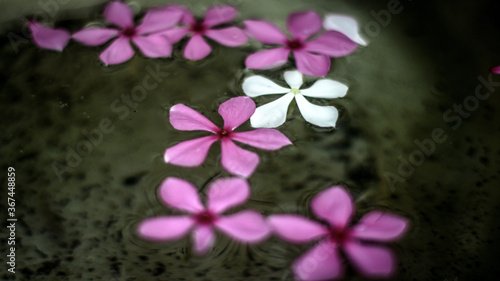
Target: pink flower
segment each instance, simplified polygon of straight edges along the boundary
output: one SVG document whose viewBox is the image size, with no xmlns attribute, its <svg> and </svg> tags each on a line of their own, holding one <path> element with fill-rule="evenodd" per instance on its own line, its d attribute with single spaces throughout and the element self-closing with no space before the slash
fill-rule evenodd
<svg viewBox="0 0 500 281">
<path fill-rule="evenodd" d="M 252 210 L 245 210 L 229 215 L 220 215 L 230 208 L 240 205 L 249 199 L 250 188 L 247 182 L 240 178 L 224 178 L 216 180 L 208 187 L 207 196 L 207 207 L 203 206 L 196 187 L 190 183 L 178 178 L 170 177 L 163 181 L 159 190 L 159 196 L 166 205 L 180 211 L 188 212 L 190 215 L 165 216 L 152 217 L 141 222 L 138 227 L 138 233 L 142 238 L 157 241 L 167 241 L 179 239 L 193 229 L 192 238 L 195 252 L 202 255 L 213 245 L 215 238 L 214 228 L 236 240 L 246 243 L 257 243 L 266 238 L 269 232 L 268 226 L 260 213 Z"/>
<path fill-rule="evenodd" d="M 322 22 L 319 16 L 314 12 L 311 11 L 292 13 L 288 18 L 287 23 L 287 27 L 292 36 L 291 40 L 273 24 L 267 21 L 251 20 L 245 20 L 245 28 L 247 32 L 257 40 L 266 44 L 272 44 L 283 45 L 280 47 L 258 52 L 248 56 L 245 62 L 247 68 L 256 69 L 267 69 L 283 65 L 288 61 L 288 56 L 291 51 L 294 55 L 297 68 L 303 74 L 314 76 L 325 76 L 329 71 L 331 62 L 329 57 L 339 57 L 347 55 L 356 49 L 357 44 L 341 33 L 337 31 L 328 31 L 323 33 L 315 39 L 307 41 L 322 29 Z"/>
<path fill-rule="evenodd" d="M 496 67 L 491 67 L 490 70 L 490 72 L 496 74 L 500 74 L 500 66 L 494 66 Z"/>
<path fill-rule="evenodd" d="M 221 104 L 218 111 L 224 121 L 224 126 L 220 129 L 204 116 L 192 109 L 182 104 L 174 105 L 170 110 L 170 122 L 175 129 L 179 130 L 188 131 L 201 130 L 213 133 L 212 135 L 185 141 L 167 149 L 164 156 L 164 162 L 187 167 L 194 167 L 202 164 L 206 158 L 211 145 L 219 139 L 221 142 L 221 162 L 223 167 L 232 174 L 247 177 L 253 173 L 259 162 L 259 156 L 255 153 L 241 148 L 233 143 L 233 140 L 258 148 L 268 150 L 277 150 L 287 145 L 291 144 L 290 140 L 280 132 L 274 129 L 260 129 L 244 132 L 234 132 L 235 129 L 250 118 L 255 111 L 255 104 L 249 97 L 235 97 Z"/>
<path fill-rule="evenodd" d="M 70 33 L 66 30 L 62 29 L 54 29 L 46 27 L 32 20 L 28 24 L 31 33 L 34 41 L 37 46 L 41 48 L 59 51 L 62 51 L 68 42 L 71 37 Z"/>
<path fill-rule="evenodd" d="M 268 218 L 273 232 L 285 240 L 295 243 L 304 243 L 322 237 L 324 239 L 296 260 L 293 265 L 293 272 L 302 280 L 322 280 L 338 278 L 342 276 L 343 270 L 339 249 L 343 251 L 353 264 L 364 276 L 376 278 L 387 277 L 393 273 L 395 268 L 395 259 L 393 253 L 387 248 L 377 245 L 372 242 L 386 242 L 395 240 L 403 235 L 408 226 L 408 221 L 399 216 L 379 211 L 373 211 L 363 216 L 357 225 L 350 227 L 348 225 L 353 215 L 354 208 L 351 196 L 341 186 L 334 186 L 313 197 L 311 204 L 311 209 L 315 215 L 329 224 L 328 226 L 315 222 L 301 216 L 288 214 L 282 215 L 273 215 Z"/>
<path fill-rule="evenodd" d="M 171 6 L 170 8 L 179 10 L 183 12 L 183 17 L 181 23 L 186 26 L 173 29 L 163 32 L 172 42 L 176 42 L 182 39 L 186 34 L 192 35 L 184 49 L 184 57 L 191 60 L 199 60 L 204 58 L 209 55 L 212 49 L 208 43 L 202 38 L 205 36 L 223 45 L 231 47 L 240 46 L 246 43 L 248 39 L 245 33 L 240 29 L 236 27 L 228 27 L 215 29 L 216 26 L 230 22 L 236 18 L 237 11 L 234 7 L 228 6 L 216 6 L 211 8 L 206 11 L 204 20 L 198 22 L 191 12 L 183 7 L 179 6 Z"/>
<path fill-rule="evenodd" d="M 134 51 L 130 43 L 130 39 L 136 45 L 145 56 L 153 58 L 170 56 L 172 49 L 172 45 L 166 36 L 161 35 L 159 32 L 170 28 L 177 24 L 182 16 L 181 12 L 177 10 L 165 8 L 153 9 L 147 12 L 140 25 L 134 27 L 133 18 L 133 12 L 126 4 L 116 1 L 108 4 L 105 8 L 103 14 L 107 21 L 119 27 L 119 29 L 105 28 L 87 28 L 73 34 L 73 39 L 90 46 L 94 46 L 103 44 L 112 38 L 118 37 L 115 41 L 108 46 L 99 56 L 106 65 L 111 64 L 118 64 L 128 60 L 134 55 Z"/>
</svg>

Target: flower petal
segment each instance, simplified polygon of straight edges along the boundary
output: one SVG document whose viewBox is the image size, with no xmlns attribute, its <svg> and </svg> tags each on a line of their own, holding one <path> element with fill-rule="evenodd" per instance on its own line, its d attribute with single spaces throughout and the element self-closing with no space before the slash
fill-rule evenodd
<svg viewBox="0 0 500 281">
<path fill-rule="evenodd" d="M 500 74 L 500 66 L 494 66 L 496 67 L 491 67 L 490 70 L 490 72 L 496 74 Z"/>
<path fill-rule="evenodd" d="M 318 55 L 310 53 L 306 51 L 302 50 L 303 51 L 293 51 L 295 58 L 297 69 L 302 73 L 306 75 L 323 77 L 327 74 L 330 68 L 331 63 L 330 58 L 326 55 L 321 55 L 323 54 Z"/>
<path fill-rule="evenodd" d="M 288 92 L 287 94 L 272 102 L 263 105 L 257 108 L 253 114 L 250 119 L 251 126 L 257 128 L 275 128 L 281 125 L 285 122 L 287 116 L 287 112 L 290 102 L 294 99 L 294 94 Z"/>
<path fill-rule="evenodd" d="M 199 130 L 208 131 L 213 133 L 217 133 L 220 129 L 204 116 L 198 112 L 182 104 L 177 104 L 172 106 L 170 110 L 170 122 L 175 129 L 185 131 L 190 131 Z"/>
<path fill-rule="evenodd" d="M 264 77 L 259 75 L 255 75 L 247 78 L 243 82 L 242 87 L 243 91 L 247 96 L 254 97 L 262 95 L 277 94 L 283 93 L 287 93 L 291 90 L 278 85 L 272 81 Z"/>
<path fill-rule="evenodd" d="M 208 190 L 207 201 L 207 205 L 208 209 L 216 213 L 220 213 L 225 211 L 230 208 L 237 206 L 243 203 L 249 198 L 250 194 L 250 187 L 248 183 L 244 179 L 238 178 L 222 178 L 218 179 L 211 184 Z"/>
<path fill-rule="evenodd" d="M 100 45 L 106 42 L 112 38 L 118 35 L 118 31 L 114 29 L 106 28 L 89 28 L 78 31 L 71 36 L 75 40 L 85 45 L 91 46 L 95 46 Z"/>
<path fill-rule="evenodd" d="M 162 31 L 156 34 L 160 34 L 167 37 L 167 38 L 172 44 L 176 43 L 182 39 L 189 31 L 189 29 L 184 27 L 176 27 L 178 28 L 167 29 L 169 30 Z"/>
<path fill-rule="evenodd" d="M 324 17 L 323 26 L 326 30 L 332 30 L 337 31 L 344 34 L 350 39 L 360 45 L 366 46 L 367 42 L 361 37 L 359 33 L 357 21 L 353 18 L 349 16 L 336 14 L 330 14 Z"/>
<path fill-rule="evenodd" d="M 375 278 L 386 278 L 392 275 L 395 269 L 395 259 L 393 253 L 388 248 L 377 246 L 368 245 L 352 242 L 348 242 L 344 245 L 344 249 L 347 255 L 350 259 L 355 267 L 366 277 Z"/>
<path fill-rule="evenodd" d="M 270 225 L 273 232 L 281 238 L 289 242 L 294 243 L 305 243 L 327 234 L 328 234 L 328 230 L 322 225 L 318 223 L 301 216 L 290 214 L 286 214 L 284 215 L 272 215 L 268 217 L 268 221 Z"/>
<path fill-rule="evenodd" d="M 198 226 L 200 225 L 196 226 L 193 232 L 193 237 L 194 249 L 197 254 L 202 255 L 200 254 L 205 254 L 214 243 L 215 239 L 215 234 L 211 226 Z"/>
<path fill-rule="evenodd" d="M 194 221 L 188 216 L 160 216 L 146 219 L 140 223 L 137 229 L 138 234 L 141 238 L 150 240 L 163 241 L 174 240 L 179 238 L 185 235 L 191 228 L 194 224 Z"/>
<path fill-rule="evenodd" d="M 358 45 L 343 34 L 339 32 L 335 31 L 326 31 L 321 36 L 314 40 L 306 43 L 305 48 L 306 51 L 322 54 L 332 57 L 341 57 L 349 54 L 355 50 Z"/>
<path fill-rule="evenodd" d="M 252 69 L 269 69 L 280 66 L 284 64 L 288 61 L 288 56 L 290 51 L 283 47 L 279 47 L 281 48 L 276 48 L 257 52 L 250 55 L 246 58 L 245 63 L 246 67 Z"/>
<path fill-rule="evenodd" d="M 284 78 L 288 85 L 292 88 L 299 89 L 302 84 L 303 84 L 303 80 L 302 73 L 299 73 L 301 72 L 294 70 L 296 71 L 286 71 L 284 74 Z"/>
<path fill-rule="evenodd" d="M 182 14 L 182 16 L 180 20 L 181 24 L 186 25 L 191 25 L 195 23 L 196 23 L 196 21 L 192 13 L 186 8 L 182 6 L 178 5 L 171 5 L 167 7 L 168 9 L 173 10 L 180 11 Z"/>
<path fill-rule="evenodd" d="M 107 65 L 118 64 L 126 61 L 133 57 L 134 51 L 131 46 L 128 38 L 124 37 L 119 37 L 113 42 L 100 54 L 99 58 Z"/>
<path fill-rule="evenodd" d="M 214 29 L 210 29 L 205 32 L 205 36 L 206 36 L 214 40 L 223 45 L 232 47 L 244 45 L 248 40 L 248 39 L 245 33 L 240 29 L 236 27 L 226 27 L 228 28 Z"/>
<path fill-rule="evenodd" d="M 161 35 L 157 34 L 145 36 L 135 36 L 132 40 L 140 50 L 144 56 L 152 58 L 167 57 L 171 55 L 172 51 L 172 45 L 166 36 Z"/>
<path fill-rule="evenodd" d="M 219 107 L 218 111 L 224 120 L 224 124 L 223 128 L 228 131 L 232 131 L 249 119 L 251 115 L 255 112 L 255 104 L 251 98 L 241 96 L 239 97 L 232 98 L 222 103 Z"/>
<path fill-rule="evenodd" d="M 165 152 L 164 157 L 164 161 L 167 163 L 187 167 L 195 167 L 201 165 L 205 160 L 207 156 L 209 150 L 211 146 L 214 142 L 218 140 L 218 136 L 208 136 L 181 142 L 169 148 Z"/>
<path fill-rule="evenodd" d="M 317 81 L 310 87 L 306 89 L 300 90 L 300 93 L 305 96 L 317 98 L 328 98 L 328 99 L 344 97 L 347 93 L 348 87 L 340 82 L 328 79 L 322 79 Z"/>
<path fill-rule="evenodd" d="M 157 9 L 152 9 L 147 12 L 144 17 L 141 24 L 136 28 L 137 33 L 143 35 L 162 31 L 170 28 L 177 24 L 183 16 L 183 12 L 179 9 L 167 8 L 155 8 Z"/>
<path fill-rule="evenodd" d="M 326 240 L 321 242 L 312 248 L 295 260 L 292 267 L 295 274 L 300 280 L 307 281 L 314 281 L 335 279 L 340 278 L 343 272 L 342 260 L 338 252 L 337 245 L 329 241 Z"/>
<path fill-rule="evenodd" d="M 246 178 L 250 176 L 255 170 L 259 162 L 259 157 L 255 153 L 241 148 L 228 139 L 222 139 L 221 146 L 221 163 L 225 170 L 232 174 L 241 176 Z"/>
<path fill-rule="evenodd" d="M 214 6 L 207 10 L 205 14 L 205 18 L 203 22 L 207 27 L 211 27 L 225 23 L 231 22 L 231 21 L 235 19 L 237 15 L 237 11 L 234 7 L 228 6 Z"/>
<path fill-rule="evenodd" d="M 304 119 L 308 122 L 320 127 L 335 127 L 338 116 L 338 111 L 335 107 L 331 106 L 321 106 L 315 105 L 306 100 L 302 95 L 299 94 L 295 96 L 298 107 Z"/>
<path fill-rule="evenodd" d="M 277 27 L 273 24 L 269 22 L 265 21 L 255 20 L 244 20 L 245 31 L 258 41 L 265 44 L 277 44 L 284 45 L 288 40 L 287 36 Z"/>
<path fill-rule="evenodd" d="M 34 21 L 30 21 L 28 26 L 32 35 L 34 41 L 38 47 L 51 50 L 62 51 L 68 42 L 71 37 L 70 33 L 66 30 L 62 29 L 55 29 L 46 27 Z"/>
<path fill-rule="evenodd" d="M 127 5 L 119 1 L 115 1 L 108 4 L 105 8 L 103 13 L 104 17 L 107 21 L 116 25 L 123 28 L 128 28 L 133 27 L 133 14 L 131 9 Z"/>
<path fill-rule="evenodd" d="M 199 60 L 204 58 L 209 55 L 212 50 L 210 46 L 203 38 L 200 34 L 194 34 L 189 40 L 184 50 L 184 57 L 191 60 Z"/>
<path fill-rule="evenodd" d="M 295 38 L 302 39 L 302 40 L 306 39 L 320 31 L 322 27 L 321 19 L 317 13 L 312 11 L 306 11 L 304 12 L 300 12 L 294 13 L 289 16 L 287 20 L 287 27 L 289 31 L 293 36 Z"/>
<path fill-rule="evenodd" d="M 246 210 L 230 215 L 220 217 L 218 221 L 215 222 L 215 226 L 220 230 L 229 236 L 241 242 L 256 243 L 261 241 L 268 236 L 269 232 L 269 228 L 261 214 L 255 211 L 251 210 Z"/>
<path fill-rule="evenodd" d="M 333 186 L 317 194 L 311 201 L 311 208 L 314 214 L 318 217 L 329 222 L 333 226 L 340 228 L 345 228 L 347 224 L 350 220 L 353 214 L 353 202 L 351 196 L 346 190 L 339 186 Z"/>
<path fill-rule="evenodd" d="M 397 239 L 402 236 L 407 229 L 409 225 L 408 221 L 404 218 L 396 215 L 379 211 L 372 211 L 361 218 L 358 224 L 352 228 L 352 235 L 357 238 L 379 241 L 391 241 Z"/>
<path fill-rule="evenodd" d="M 182 179 L 177 178 L 173 177 L 169 177 L 164 180 L 161 184 L 159 190 L 159 196 L 164 203 L 173 208 L 178 210 L 185 211 L 191 213 L 195 213 L 204 210 L 204 207 L 198 194 L 197 188 L 192 184 Z"/>
<path fill-rule="evenodd" d="M 273 129 L 258 129 L 253 131 L 241 132 L 233 132 L 230 137 L 235 141 L 236 141 L 258 148 L 266 150 L 276 150 L 291 144 L 291 141 L 282 133 L 277 130 Z"/>
</svg>

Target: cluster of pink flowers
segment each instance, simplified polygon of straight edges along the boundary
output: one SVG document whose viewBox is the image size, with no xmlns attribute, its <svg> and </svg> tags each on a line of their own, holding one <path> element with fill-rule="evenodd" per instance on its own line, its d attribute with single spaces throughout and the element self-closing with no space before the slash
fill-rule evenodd
<svg viewBox="0 0 500 281">
<path fill-rule="evenodd" d="M 319 241 L 293 263 L 292 268 L 296 277 L 302 280 L 320 280 L 341 278 L 343 274 L 342 256 L 346 256 L 363 276 L 377 278 L 388 277 L 395 272 L 395 257 L 391 250 L 379 243 L 393 241 L 401 237 L 409 227 L 408 221 L 401 216 L 381 211 L 372 211 L 362 217 L 356 225 L 350 225 L 354 212 L 354 202 L 347 190 L 339 186 L 331 186 L 318 194 L 310 201 L 310 208 L 320 221 L 293 214 L 274 214 L 267 217 L 255 210 L 244 210 L 229 214 L 223 214 L 234 207 L 244 204 L 251 197 L 251 189 L 247 179 L 257 170 L 260 160 L 258 153 L 240 147 L 237 143 L 268 151 L 274 151 L 293 144 L 289 138 L 275 128 L 286 122 L 288 106 L 294 98 L 305 121 L 319 127 L 335 127 L 339 114 L 335 107 L 311 104 L 306 98 L 334 99 L 344 97 L 349 89 L 345 84 L 329 79 L 320 79 L 309 87 L 303 87 L 303 75 L 324 76 L 330 71 L 331 58 L 345 56 L 366 43 L 357 31 L 357 24 L 354 19 L 340 15 L 327 15 L 323 21 L 317 13 L 310 11 L 291 13 L 286 22 L 289 36 L 272 23 L 260 20 L 245 20 L 243 29 L 236 26 L 227 26 L 237 17 L 237 9 L 229 6 L 218 6 L 207 9 L 203 20 L 199 20 L 185 7 L 174 5 L 148 10 L 139 24 L 135 24 L 132 10 L 122 2 L 115 1 L 106 5 L 103 15 L 110 27 L 88 27 L 72 34 L 66 30 L 49 28 L 33 21 L 28 22 L 35 42 L 41 48 L 62 51 L 71 38 L 85 45 L 96 46 L 112 41 L 98 56 L 105 65 L 122 63 L 133 57 L 135 51 L 131 43 L 147 58 L 170 57 L 174 44 L 189 36 L 183 51 L 184 57 L 191 60 L 201 60 L 209 55 L 212 49 L 206 38 L 230 47 L 240 46 L 248 42 L 248 36 L 271 47 L 249 55 L 245 61 L 246 67 L 252 69 L 268 69 L 286 64 L 292 54 L 297 70 L 284 71 L 285 87 L 261 75 L 248 76 L 241 85 L 246 96 L 234 97 L 220 104 L 218 111 L 223 120 L 222 126 L 218 126 L 198 112 L 183 104 L 171 106 L 169 116 L 172 127 L 180 131 L 205 131 L 208 135 L 180 142 L 166 149 L 164 156 L 165 163 L 186 167 L 195 167 L 204 163 L 213 144 L 220 140 L 220 164 L 232 177 L 217 178 L 209 185 L 204 205 L 196 187 L 184 179 L 169 177 L 162 182 L 158 190 L 159 197 L 166 206 L 181 213 L 177 215 L 159 216 L 144 219 L 137 227 L 137 236 L 150 241 L 176 241 L 191 232 L 194 252 L 201 255 L 207 253 L 216 241 L 216 230 L 241 243 L 252 244 L 261 242 L 274 235 L 288 242 L 301 244 Z M 284 95 L 274 101 L 257 108 L 251 97 L 278 94 Z M 237 129 L 248 120 L 256 130 L 242 132 Z"/>
</svg>

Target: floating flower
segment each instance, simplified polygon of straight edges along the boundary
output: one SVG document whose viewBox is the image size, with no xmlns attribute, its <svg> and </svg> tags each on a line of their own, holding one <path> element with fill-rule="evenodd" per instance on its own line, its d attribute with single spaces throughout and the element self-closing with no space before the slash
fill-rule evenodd
<svg viewBox="0 0 500 281">
<path fill-rule="evenodd" d="M 215 238 L 214 228 L 238 241 L 246 243 L 256 243 L 261 241 L 268 235 L 269 231 L 267 224 L 261 214 L 252 210 L 245 210 L 229 215 L 221 215 L 228 209 L 242 204 L 249 198 L 250 188 L 247 182 L 240 178 L 224 178 L 216 180 L 208 187 L 207 196 L 207 207 L 203 206 L 196 187 L 190 183 L 178 178 L 171 177 L 163 181 L 159 190 L 159 196 L 164 203 L 171 208 L 189 213 L 189 215 L 167 216 L 160 216 L 147 219 L 141 222 L 138 228 L 138 234 L 143 238 L 158 241 L 167 241 L 179 239 L 192 230 L 194 249 L 198 254 L 203 254 L 213 245 Z"/>
<path fill-rule="evenodd" d="M 294 243 L 305 243 L 318 238 L 324 239 L 296 260 L 293 265 L 293 270 L 296 276 L 302 280 L 324 280 L 342 277 L 343 271 L 341 257 L 339 250 L 343 251 L 357 269 L 366 277 L 379 278 L 391 276 L 395 268 L 395 259 L 393 253 L 387 248 L 376 244 L 373 242 L 387 242 L 396 240 L 403 235 L 408 226 L 408 221 L 400 216 L 380 211 L 372 211 L 361 218 L 357 225 L 350 227 L 348 225 L 353 215 L 354 210 L 353 201 L 349 193 L 339 186 L 333 186 L 314 197 L 311 202 L 311 208 L 313 213 L 329 225 L 324 225 L 300 216 L 291 214 L 277 215 L 270 215 L 269 220 L 272 231 L 285 240 Z"/>
<path fill-rule="evenodd" d="M 41 48 L 59 51 L 62 51 L 68 42 L 71 37 L 70 33 L 66 30 L 62 29 L 53 29 L 42 25 L 32 20 L 28 24 L 31 33 L 34 41 L 37 46 Z"/>
<path fill-rule="evenodd" d="M 220 25 L 228 23 L 236 19 L 237 11 L 234 7 L 228 6 L 216 6 L 211 8 L 206 11 L 204 20 L 197 21 L 190 11 L 180 6 L 170 6 L 183 12 L 183 17 L 181 22 L 184 26 L 168 30 L 162 33 L 173 42 L 177 42 L 189 33 L 191 36 L 183 52 L 185 58 L 192 60 L 199 60 L 204 58 L 209 55 L 212 50 L 210 46 L 203 37 L 203 35 L 223 45 L 231 47 L 240 46 L 246 43 L 248 39 L 245 33 L 239 28 L 235 27 L 215 28 Z"/>
<path fill-rule="evenodd" d="M 332 30 L 337 31 L 347 36 L 351 40 L 359 45 L 366 46 L 367 44 L 366 40 L 362 38 L 359 32 L 358 24 L 354 18 L 344 15 L 334 14 L 330 14 L 325 16 L 325 18 L 323 22 L 323 26 L 325 30 Z"/>
<path fill-rule="evenodd" d="M 285 64 L 288 60 L 289 53 L 292 52 L 295 58 L 297 69 L 304 74 L 314 76 L 325 76 L 329 71 L 331 62 L 329 57 L 339 57 L 347 55 L 356 49 L 357 44 L 341 33 L 336 31 L 328 31 L 321 34 L 316 39 L 308 40 L 319 32 L 322 27 L 321 18 L 314 12 L 311 11 L 292 13 L 288 18 L 287 23 L 287 27 L 292 36 L 291 40 L 273 24 L 267 21 L 251 20 L 245 20 L 245 28 L 247 32 L 257 40 L 266 44 L 273 44 L 282 45 L 282 47 L 275 48 L 258 52 L 247 57 L 245 61 L 247 68 L 256 69 L 266 69 L 271 68 Z"/>
<path fill-rule="evenodd" d="M 244 132 L 234 132 L 234 130 L 247 120 L 248 120 L 255 110 L 255 104 L 249 97 L 235 97 L 221 104 L 218 110 L 224 121 L 224 126 L 220 129 L 205 117 L 196 111 L 182 104 L 174 105 L 170 110 L 170 122 L 175 129 L 186 131 L 201 130 L 213 133 L 212 135 L 185 141 L 167 149 L 164 156 L 165 162 L 181 166 L 192 167 L 201 165 L 204 161 L 212 144 L 218 140 L 221 140 L 221 162 L 223 167 L 232 174 L 248 177 L 253 173 L 259 162 L 259 156 L 255 153 L 241 148 L 232 142 L 234 140 L 258 148 L 268 150 L 276 150 L 292 143 L 289 139 L 279 131 L 272 129 L 260 129 Z"/>
<path fill-rule="evenodd" d="M 338 112 L 336 108 L 332 106 L 319 106 L 308 102 L 304 96 L 318 98 L 327 98 L 329 99 L 342 97 L 346 95 L 348 87 L 340 82 L 328 79 L 322 79 L 315 82 L 309 89 L 299 89 L 303 83 L 302 74 L 298 71 L 285 71 L 284 76 L 285 80 L 291 88 L 285 88 L 278 85 L 266 78 L 258 75 L 249 77 L 244 80 L 242 87 L 245 94 L 251 97 L 274 94 L 286 94 L 274 101 L 258 107 L 250 119 L 252 127 L 276 128 L 285 122 L 288 108 L 291 101 L 295 98 L 299 109 L 305 120 L 315 125 L 322 127 L 334 127 L 338 118 Z"/>
<path fill-rule="evenodd" d="M 134 55 L 134 51 L 130 43 L 131 40 L 146 57 L 156 58 L 170 56 L 172 51 L 172 44 L 167 37 L 159 33 L 159 32 L 170 28 L 177 24 L 182 17 L 182 13 L 176 9 L 163 8 L 153 9 L 147 12 L 140 25 L 134 26 L 132 10 L 125 4 L 120 2 L 111 2 L 104 9 L 104 16 L 107 21 L 119 27 L 119 29 L 90 27 L 77 32 L 73 36 L 74 39 L 86 45 L 93 46 L 101 45 L 113 38 L 119 37 L 101 53 L 99 57 L 106 65 L 111 64 L 118 64 L 127 61 Z"/>
</svg>

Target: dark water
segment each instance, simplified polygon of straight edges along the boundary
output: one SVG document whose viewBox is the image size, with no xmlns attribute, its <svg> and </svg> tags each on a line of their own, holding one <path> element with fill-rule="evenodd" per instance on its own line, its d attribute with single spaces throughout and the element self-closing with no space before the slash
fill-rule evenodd
<svg viewBox="0 0 500 281">
<path fill-rule="evenodd" d="M 400 1 L 401 11 L 389 18 L 381 16 L 389 1 L 234 1 L 220 2 L 190 1 L 190 6 L 198 15 L 211 4 L 230 3 L 239 7 L 239 19 L 260 18 L 271 20 L 283 28 L 287 13 L 311 8 L 322 14 L 331 12 L 349 14 L 357 18 L 363 33 L 370 43 L 349 56 L 335 60 L 327 77 L 346 83 L 351 88 L 345 98 L 326 102 L 339 108 L 341 117 L 335 130 L 320 129 L 306 124 L 296 108 L 281 129 L 295 144 L 276 152 L 257 151 L 262 161 L 249 181 L 253 197 L 244 207 L 256 209 L 266 214 L 290 212 L 309 216 L 309 199 L 333 184 L 343 184 L 355 198 L 359 217 L 370 210 L 383 209 L 406 216 L 411 222 L 411 229 L 403 239 L 391 245 L 399 260 L 397 275 L 391 280 L 497 280 L 500 245 L 499 202 L 500 118 L 497 113 L 500 102 L 497 92 L 500 76 L 489 75 L 488 68 L 500 64 L 500 24 L 497 14 L 499 6 L 492 1 L 407 1 Z M 104 67 L 96 57 L 103 47 L 86 47 L 72 41 L 62 53 L 37 49 L 32 43 L 11 44 L 8 35 L 13 32 L 22 36 L 20 22 L 26 10 L 36 11 L 31 2 L 2 1 L 0 7 L 9 20 L 2 28 L 0 43 L 1 162 L 4 176 L 9 166 L 16 169 L 16 275 L 6 272 L 7 230 L 2 228 L 2 280 L 294 280 L 288 265 L 311 245 L 297 247 L 273 238 L 254 246 L 242 246 L 220 235 L 212 251 L 203 257 L 194 256 L 188 238 L 172 243 L 154 244 L 139 240 L 134 231 L 138 222 L 147 217 L 172 212 L 159 203 L 156 192 L 159 183 L 168 176 L 183 178 L 202 188 L 216 178 L 229 175 L 220 168 L 219 148 L 214 146 L 202 167 L 191 169 L 164 164 L 162 157 L 165 149 L 175 143 L 201 135 L 196 132 L 178 132 L 168 123 L 168 108 L 177 103 L 188 104 L 219 125 L 218 105 L 229 98 L 242 95 L 241 84 L 243 78 L 256 72 L 244 69 L 244 58 L 258 47 L 252 43 L 240 48 L 227 48 L 214 44 L 214 52 L 203 61 L 191 62 L 182 58 L 183 41 L 177 45 L 172 58 L 147 60 L 139 55 L 119 66 Z M 83 9 L 71 2 L 56 18 L 57 24 L 73 31 L 98 18 L 103 5 L 96 4 Z M 128 94 L 153 72 L 158 73 L 157 86 L 137 105 L 126 105 L 121 96 Z M 88 152 L 74 156 L 87 135 L 104 126 L 107 130 Z M 7 212 L 7 187 L 2 190 L 1 212 L 4 226 Z M 279 80 L 282 72 L 294 66 L 290 64 L 279 69 L 261 73 Z M 137 9 L 162 4 L 169 1 L 139 1 L 134 4 Z M 363 280 L 354 270 L 349 269 L 344 280 Z M 259 98 L 257 104 L 267 103 L 267 98 Z M 245 123 L 241 131 L 251 128 Z"/>
</svg>

